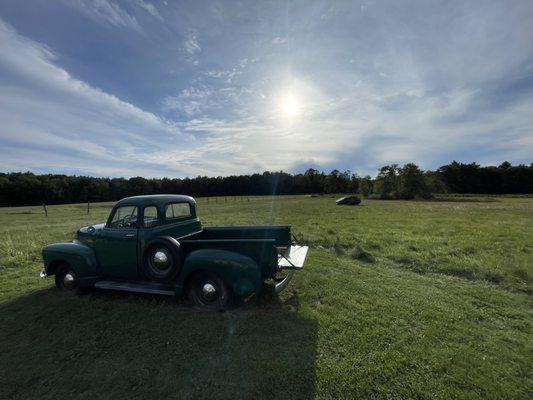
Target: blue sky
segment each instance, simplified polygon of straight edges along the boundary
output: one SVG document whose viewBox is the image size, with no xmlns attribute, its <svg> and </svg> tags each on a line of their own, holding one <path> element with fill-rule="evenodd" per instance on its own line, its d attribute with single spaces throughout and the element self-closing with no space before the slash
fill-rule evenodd
<svg viewBox="0 0 533 400">
<path fill-rule="evenodd" d="M 0 170 L 115 176 L 177 177 L 203 175 L 225 175 L 276 170 L 299 172 L 311 166 L 328 172 L 334 168 L 374 175 L 378 167 L 388 163 L 416 162 L 424 169 L 435 168 L 454 160 L 496 165 L 505 160 L 515 163 L 533 162 L 533 3 L 529 1 L 279 1 L 114 1 L 110 0 L 0 1 Z"/>
</svg>

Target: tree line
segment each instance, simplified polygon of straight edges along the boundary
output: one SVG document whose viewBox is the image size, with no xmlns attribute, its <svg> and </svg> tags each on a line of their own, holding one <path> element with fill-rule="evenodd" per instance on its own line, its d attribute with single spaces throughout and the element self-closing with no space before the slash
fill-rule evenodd
<svg viewBox="0 0 533 400">
<path fill-rule="evenodd" d="M 142 177 L 122 178 L 107 178 L 50 174 L 37 175 L 30 172 L 0 173 L 0 206 L 10 206 L 111 201 L 134 195 L 169 193 L 177 193 L 200 197 L 207 196 L 268 195 L 332 193 L 358 193 L 363 196 L 370 196 L 382 199 L 400 199 L 429 198 L 435 193 L 510 194 L 533 194 L 533 164 L 512 166 L 508 161 L 498 166 L 481 167 L 478 163 L 464 164 L 455 161 L 434 171 L 423 171 L 417 165 L 410 163 L 401 166 L 394 164 L 380 168 L 376 177 L 366 176 L 362 177 L 348 171 L 342 172 L 334 170 L 327 174 L 312 168 L 300 174 L 291 174 L 284 172 L 266 172 L 259 174 L 219 177 L 199 176 L 195 178 L 159 178 L 147 179 Z"/>
</svg>

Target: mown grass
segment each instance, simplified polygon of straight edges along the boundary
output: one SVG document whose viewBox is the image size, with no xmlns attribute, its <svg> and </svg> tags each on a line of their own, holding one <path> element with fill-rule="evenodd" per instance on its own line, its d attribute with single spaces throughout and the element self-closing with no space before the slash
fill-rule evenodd
<svg viewBox="0 0 533 400">
<path fill-rule="evenodd" d="M 367 201 L 356 207 L 336 206 L 330 197 L 291 196 L 272 198 L 199 199 L 199 213 L 206 225 L 222 225 L 291 223 L 297 236 L 312 247 L 306 267 L 279 298 L 263 297 L 257 305 L 214 314 L 194 311 L 172 299 L 114 293 L 96 292 L 80 297 L 66 295 L 51 288 L 52 281 L 36 278 L 41 267 L 40 250 L 45 243 L 71 239 L 77 227 L 105 219 L 111 204 L 94 204 L 90 215 L 85 214 L 85 205 L 50 206 L 48 219 L 39 207 L 0 208 L 0 397 L 17 399 L 36 398 L 290 398 L 531 398 L 533 391 L 531 322 L 533 210 L 533 198 L 469 197 L 427 202 Z"/>
</svg>

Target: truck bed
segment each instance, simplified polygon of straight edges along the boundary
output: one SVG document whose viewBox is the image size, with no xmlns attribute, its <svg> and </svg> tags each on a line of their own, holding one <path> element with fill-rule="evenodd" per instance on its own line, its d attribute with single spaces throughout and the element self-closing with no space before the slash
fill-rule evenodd
<svg viewBox="0 0 533 400">
<path fill-rule="evenodd" d="M 279 253 L 280 249 L 288 249 L 291 245 L 290 225 L 284 225 L 282 226 L 248 226 L 226 227 L 208 227 L 197 233 L 179 239 L 186 252 L 207 248 L 231 251 L 245 255 L 256 261 L 261 268 L 263 278 L 267 278 L 275 274 L 278 268 Z"/>
<path fill-rule="evenodd" d="M 256 240 L 273 239 L 275 247 L 286 247 L 291 245 L 291 238 L 290 225 L 281 225 L 279 226 L 250 226 L 208 227 L 204 228 L 201 232 L 189 236 L 184 240 L 250 240 L 254 239 Z"/>
</svg>

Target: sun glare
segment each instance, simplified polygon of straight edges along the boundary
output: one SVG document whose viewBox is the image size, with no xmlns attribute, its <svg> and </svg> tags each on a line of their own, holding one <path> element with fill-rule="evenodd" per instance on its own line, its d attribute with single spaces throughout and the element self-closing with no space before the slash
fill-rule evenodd
<svg viewBox="0 0 533 400">
<path fill-rule="evenodd" d="M 282 98 L 280 106 L 282 114 L 286 117 L 292 118 L 300 114 L 301 110 L 301 106 L 299 100 L 292 95 L 287 95 Z"/>
</svg>

